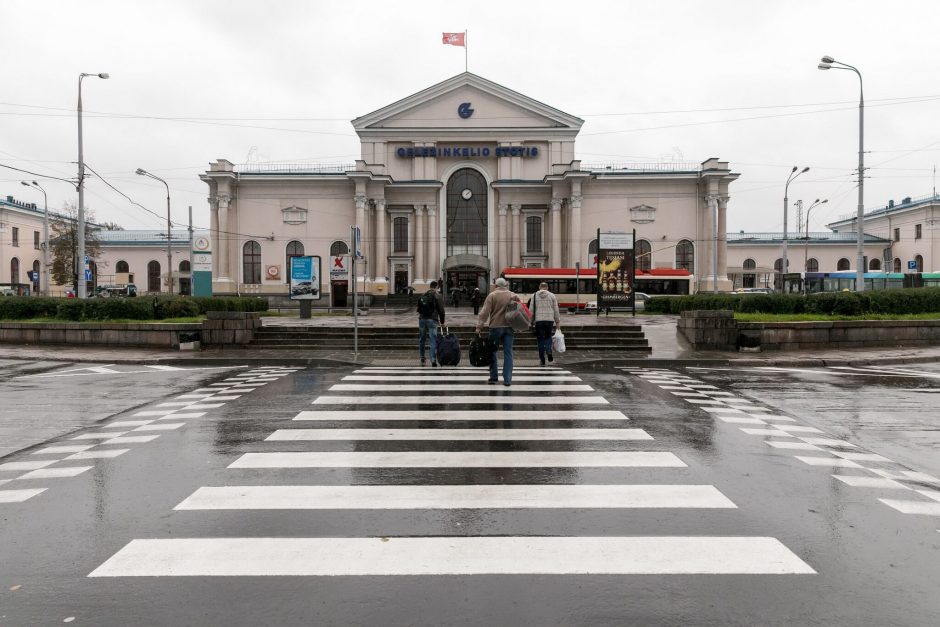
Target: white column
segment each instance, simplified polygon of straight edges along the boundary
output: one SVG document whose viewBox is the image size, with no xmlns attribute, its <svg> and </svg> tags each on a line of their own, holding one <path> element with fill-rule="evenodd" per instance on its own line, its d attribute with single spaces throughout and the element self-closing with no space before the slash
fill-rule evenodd
<svg viewBox="0 0 940 627">
<path fill-rule="evenodd" d="M 729 196 L 718 196 L 718 278 L 720 282 L 728 282 L 727 269 L 727 207 Z"/>
<path fill-rule="evenodd" d="M 582 196 L 579 194 L 573 194 L 569 200 L 570 207 L 569 228 L 569 259 L 568 266 L 573 267 L 576 262 L 582 262 L 586 256 L 586 246 L 581 237 L 581 212 Z"/>
<path fill-rule="evenodd" d="M 386 199 L 376 199 L 375 204 L 376 244 L 375 275 L 378 281 L 383 282 L 389 274 L 388 267 L 388 253 Z"/>
<path fill-rule="evenodd" d="M 427 262 L 428 266 L 427 272 L 433 281 L 441 277 L 441 241 L 439 219 L 439 215 L 436 207 L 431 205 L 427 205 L 428 219 L 428 233 L 429 249 Z"/>
<path fill-rule="evenodd" d="M 416 227 L 416 232 L 414 244 L 414 270 L 416 277 L 416 281 L 428 282 L 429 278 L 426 274 L 426 269 L 425 264 L 427 245 L 427 237 L 425 221 L 424 209 L 423 205 L 414 204 L 415 213 Z"/>
<path fill-rule="evenodd" d="M 408 252 L 412 258 L 410 281 L 410 285 L 414 285 L 418 279 L 419 269 L 418 271 L 416 256 L 417 252 L 417 239 L 416 216 L 416 212 L 408 216 L 409 237 Z"/>
<path fill-rule="evenodd" d="M 511 254 L 510 265 L 515 266 L 521 265 L 520 243 L 521 239 L 521 222 L 520 218 L 521 212 L 521 205 L 517 204 L 510 205 L 511 213 L 510 221 L 511 223 L 511 238 L 510 242 Z"/>
<path fill-rule="evenodd" d="M 509 266 L 509 250 L 508 246 L 510 237 L 507 222 L 507 216 L 509 208 L 509 204 L 500 203 L 498 206 L 498 215 L 496 236 L 497 240 L 497 251 L 498 255 L 497 264 L 494 270 L 497 275 L 505 267 Z"/>
<path fill-rule="evenodd" d="M 561 213 L 562 199 L 553 197 L 550 204 L 551 238 L 549 249 L 550 253 L 550 258 L 548 264 L 551 267 L 563 267 L 563 262 L 561 254 Z"/>
<path fill-rule="evenodd" d="M 702 207 L 703 225 L 699 240 L 699 246 L 695 249 L 694 266 L 697 282 L 701 291 L 711 290 L 712 286 L 713 256 L 713 248 L 712 244 L 714 227 L 712 200 L 713 196 L 709 195 L 704 198 Z"/>
<path fill-rule="evenodd" d="M 220 249 L 217 254 L 219 255 L 219 275 L 218 280 L 224 280 L 229 281 L 234 279 L 231 272 L 231 262 L 233 235 L 230 227 L 232 222 L 229 210 L 230 204 L 230 197 L 226 195 L 218 195 L 219 228 L 220 232 L 218 242 Z"/>
<path fill-rule="evenodd" d="M 207 199 L 210 205 L 210 238 L 212 242 L 212 279 L 217 280 L 220 275 L 219 260 L 220 241 L 219 222 L 219 204 L 217 196 L 212 196 Z"/>
<path fill-rule="evenodd" d="M 356 194 L 354 198 L 356 210 L 356 218 L 355 225 L 358 226 L 362 234 L 362 238 L 363 254 L 367 254 L 364 247 L 366 225 L 365 223 L 366 209 L 368 205 L 368 198 L 363 194 Z M 364 289 L 365 269 L 364 265 L 361 261 L 357 260 L 356 264 L 357 276 L 353 278 L 357 282 L 359 291 Z M 350 242 L 351 250 L 351 254 L 355 253 L 352 249 L 354 242 Z"/>
</svg>

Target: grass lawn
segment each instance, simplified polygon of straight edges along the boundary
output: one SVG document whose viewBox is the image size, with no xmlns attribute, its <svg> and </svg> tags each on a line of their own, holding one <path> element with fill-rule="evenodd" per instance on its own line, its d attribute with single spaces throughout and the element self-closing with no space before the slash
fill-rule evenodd
<svg viewBox="0 0 940 627">
<path fill-rule="evenodd" d="M 856 316 L 827 315 L 819 314 L 779 314 L 757 313 L 738 313 L 734 314 L 736 320 L 744 322 L 808 322 L 862 320 L 940 320 L 940 312 L 916 314 L 868 314 Z"/>
</svg>

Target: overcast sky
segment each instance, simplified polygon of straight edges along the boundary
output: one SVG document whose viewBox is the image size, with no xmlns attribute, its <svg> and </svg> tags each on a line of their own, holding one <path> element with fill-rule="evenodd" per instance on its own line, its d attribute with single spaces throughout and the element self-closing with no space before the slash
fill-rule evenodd
<svg viewBox="0 0 940 627">
<path fill-rule="evenodd" d="M 165 190 L 160 183 L 133 174 L 138 166 L 168 180 L 175 222 L 186 223 L 187 205 L 193 206 L 196 226 L 208 225 L 207 188 L 197 177 L 213 160 L 351 163 L 358 157 L 358 141 L 348 121 L 464 71 L 464 49 L 441 45 L 441 31 L 469 31 L 469 71 L 586 120 L 576 146 L 583 163 L 700 162 L 712 156 L 727 160 L 741 176 L 731 187 L 728 230 L 780 231 L 784 185 L 792 165 L 812 167 L 790 186 L 790 202 L 829 198 L 829 203 L 812 212 L 811 231 L 856 208 L 859 83 L 852 71 L 817 71 L 818 57 L 827 54 L 858 67 L 865 81 L 866 208 L 933 193 L 935 164 L 940 160 L 940 3 L 935 0 L 754 2 L 634 1 L 575 3 L 551 1 L 448 2 L 190 1 L 0 1 L 0 164 L 64 178 L 75 177 L 77 76 L 82 72 L 110 72 L 110 80 L 84 79 L 85 161 L 113 186 L 155 213 L 150 215 L 95 178 L 87 182 L 86 203 L 101 221 L 115 221 L 127 228 L 165 228 Z M 40 178 L 0 167 L 0 195 L 42 203 L 41 193 L 20 186 L 19 180 Z M 67 182 L 45 181 L 52 209 L 77 198 Z"/>
</svg>

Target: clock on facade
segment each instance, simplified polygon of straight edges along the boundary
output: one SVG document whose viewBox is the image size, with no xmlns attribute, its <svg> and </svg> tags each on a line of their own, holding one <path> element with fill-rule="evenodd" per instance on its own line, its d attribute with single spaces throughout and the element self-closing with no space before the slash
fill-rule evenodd
<svg viewBox="0 0 940 627">
<path fill-rule="evenodd" d="M 194 243 L 194 247 L 198 250 L 206 250 L 209 246 L 209 242 L 208 238 L 200 236 L 200 237 L 195 238 Z"/>
<path fill-rule="evenodd" d="M 468 189 L 464 189 L 461 193 L 461 197 L 465 200 L 470 200 L 472 196 L 473 195 L 471 190 L 467 188 Z"/>
</svg>

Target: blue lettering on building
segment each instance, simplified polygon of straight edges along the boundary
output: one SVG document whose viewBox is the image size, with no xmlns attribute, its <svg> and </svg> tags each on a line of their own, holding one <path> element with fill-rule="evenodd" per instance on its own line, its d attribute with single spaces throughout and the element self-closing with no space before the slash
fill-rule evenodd
<svg viewBox="0 0 940 627">
<path fill-rule="evenodd" d="M 449 146 L 447 147 L 400 147 L 396 149 L 396 156 L 403 158 L 433 158 L 440 157 L 467 158 L 512 157 L 533 158 L 539 155 L 539 148 L 534 146 L 491 147 L 487 146 L 464 147 L 458 146 Z"/>
</svg>

